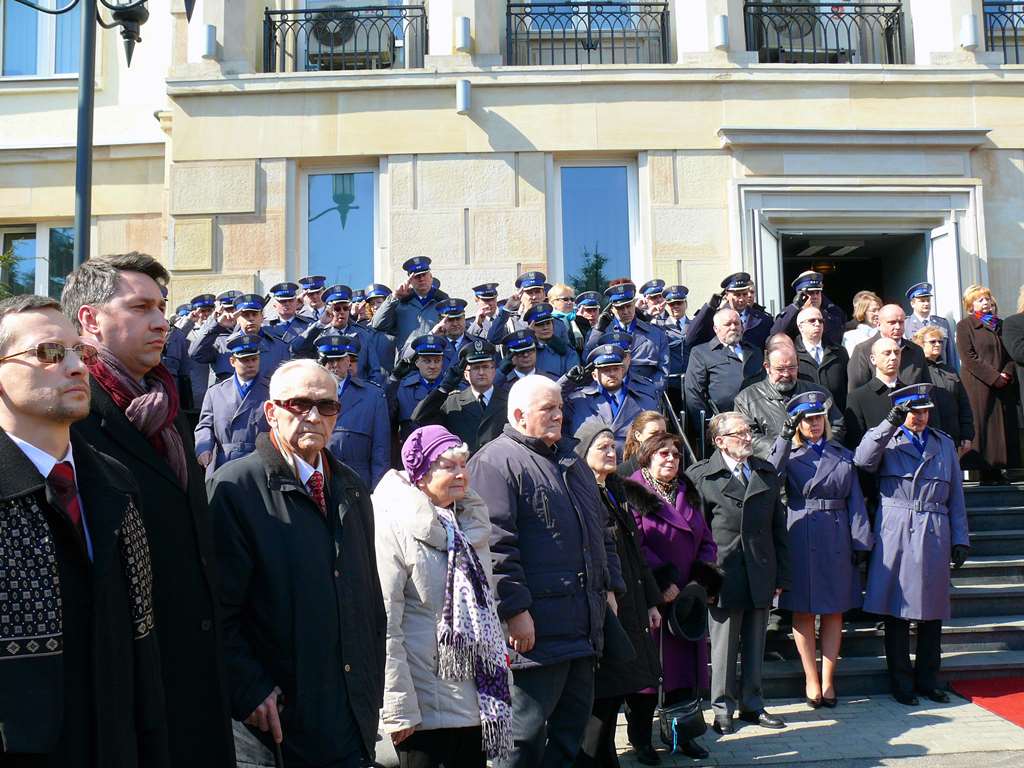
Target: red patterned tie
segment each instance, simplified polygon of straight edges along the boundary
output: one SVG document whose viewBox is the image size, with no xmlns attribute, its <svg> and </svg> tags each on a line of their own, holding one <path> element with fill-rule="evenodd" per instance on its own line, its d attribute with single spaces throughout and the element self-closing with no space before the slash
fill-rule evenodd
<svg viewBox="0 0 1024 768">
<path fill-rule="evenodd" d="M 307 481 L 306 484 L 311 496 L 319 508 L 322 514 L 326 514 L 326 502 L 324 492 L 324 479 L 321 471 L 314 471 Z"/>
<path fill-rule="evenodd" d="M 82 517 L 75 478 L 74 468 L 70 462 L 62 462 L 55 465 L 47 478 L 63 509 L 76 528 L 80 530 Z"/>
</svg>

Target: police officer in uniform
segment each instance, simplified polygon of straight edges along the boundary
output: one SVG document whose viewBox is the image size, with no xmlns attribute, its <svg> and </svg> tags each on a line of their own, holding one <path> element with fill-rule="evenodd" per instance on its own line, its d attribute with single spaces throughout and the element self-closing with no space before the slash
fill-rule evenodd
<svg viewBox="0 0 1024 768">
<path fill-rule="evenodd" d="M 190 346 L 189 354 L 194 361 L 211 365 L 218 382 L 234 374 L 227 345 L 228 337 L 236 331 L 260 338 L 260 375 L 268 380 L 280 364 L 290 359 L 290 350 L 285 342 L 279 337 L 270 333 L 263 323 L 264 299 L 256 294 L 244 294 L 237 299 L 233 310 L 222 308 L 204 322 Z"/>
<path fill-rule="evenodd" d="M 237 333 L 227 339 L 226 346 L 234 373 L 231 377 L 217 383 L 209 388 L 203 402 L 199 422 L 195 430 L 195 449 L 198 463 L 206 468 L 206 480 L 210 479 L 216 469 L 231 460 L 243 457 L 255 450 L 255 442 L 258 435 L 269 430 L 264 414 L 263 404 L 269 397 L 268 380 L 260 376 L 260 336 Z"/>
<path fill-rule="evenodd" d="M 749 273 L 737 272 L 726 277 L 721 283 L 722 292 L 713 295 L 709 300 L 696 314 L 687 328 L 686 339 L 691 350 L 697 346 L 709 342 L 714 336 L 713 317 L 723 304 L 737 312 L 740 316 L 743 332 L 743 340 L 755 348 L 763 350 L 771 333 L 773 319 L 762 307 L 755 302 L 755 286 Z"/>
<path fill-rule="evenodd" d="M 427 257 L 414 257 L 405 261 L 402 266 L 408 276 L 408 281 L 381 302 L 371 321 L 372 327 L 391 336 L 398 350 L 403 349 L 409 339 L 430 333 L 441 318 L 436 305 L 450 297 L 435 286 L 431 268 L 431 260 Z M 370 290 L 366 289 L 369 301 Z"/>
<path fill-rule="evenodd" d="M 504 304 L 498 304 L 498 309 L 488 330 L 486 338 L 494 344 L 502 343 L 502 339 L 513 332 L 530 328 L 524 315 L 535 305 L 546 302 L 546 296 L 549 285 L 545 273 L 538 271 L 528 271 L 518 276 L 515 282 L 516 292 L 506 300 Z M 560 338 L 567 339 L 568 332 L 563 323 L 560 327 L 555 327 L 555 334 Z"/>
<path fill-rule="evenodd" d="M 473 287 L 474 299 L 476 306 L 476 312 L 475 316 L 468 326 L 468 332 L 472 335 L 487 339 L 492 321 L 498 310 L 497 291 L 498 283 L 485 283 Z"/>
<path fill-rule="evenodd" d="M 173 321 L 187 316 L 190 310 L 188 305 L 182 305 L 177 308 L 175 316 L 169 326 L 162 355 L 161 362 L 175 380 L 178 390 L 181 407 L 185 412 L 193 410 L 192 391 L 189 371 L 191 362 L 188 356 L 188 341 L 186 335 Z"/>
<path fill-rule="evenodd" d="M 459 360 L 447 369 L 440 385 L 428 394 L 419 404 L 412 415 L 417 427 L 434 424 L 443 426 L 458 437 L 474 452 L 482 445 L 500 435 L 507 421 L 507 390 L 493 386 L 496 373 L 496 347 L 485 339 L 477 339 L 461 348 Z M 470 386 L 462 388 L 464 382 Z"/>
<path fill-rule="evenodd" d="M 271 287 L 268 294 L 271 302 L 270 316 L 266 324 L 267 331 L 282 340 L 285 344 L 289 344 L 312 322 L 311 318 L 298 314 L 301 303 L 299 284 L 291 282 L 282 282 Z"/>
<path fill-rule="evenodd" d="M 537 344 L 535 335 L 531 330 L 525 329 L 510 334 L 502 339 L 502 346 L 505 351 L 506 357 L 501 361 L 495 380 L 495 387 L 507 389 L 518 380 L 532 374 L 546 375 L 537 368 Z"/>
<path fill-rule="evenodd" d="M 608 424 L 614 435 L 620 458 L 632 422 L 643 410 L 659 410 L 659 402 L 644 392 L 624 383 L 626 372 L 624 349 L 613 344 L 606 344 L 594 348 L 587 357 L 587 364 L 593 366 L 592 382 L 565 395 L 564 417 L 568 431 L 573 435 L 587 419 L 596 418 Z"/>
<path fill-rule="evenodd" d="M 467 302 L 462 299 L 449 299 L 438 304 L 438 310 L 442 318 L 432 332 L 445 337 L 449 343 L 445 351 L 445 369 L 457 363 L 462 349 L 466 346 L 485 339 L 467 332 L 466 312 Z"/>
<path fill-rule="evenodd" d="M 595 291 L 587 291 L 579 294 L 575 297 L 575 309 L 577 316 L 581 317 L 589 324 L 591 328 L 595 328 L 599 319 L 602 306 L 601 303 L 601 294 Z"/>
<path fill-rule="evenodd" d="M 864 610 L 884 616 L 886 657 L 893 697 L 903 705 L 917 705 L 917 693 L 937 702 L 948 702 L 948 695 L 939 688 L 941 621 L 950 618 L 950 563 L 961 568 L 969 551 L 969 535 L 960 467 L 955 444 L 946 434 L 928 426 L 932 384 L 909 385 L 891 393 L 892 409 L 884 421 L 867 432 L 854 453 L 855 465 L 877 477 L 880 501 L 874 525 L 875 545 L 869 565 Z M 917 623 L 916 665 L 911 664 L 909 635 L 910 621 Z"/>
<path fill-rule="evenodd" d="M 567 340 L 556 335 L 556 325 L 566 328 L 563 323 L 555 321 L 552 304 L 542 302 L 532 306 L 525 314 L 524 319 L 535 336 L 537 351 L 536 367 L 538 371 L 556 379 L 560 377 L 579 362 L 579 357 L 574 348 L 570 346 Z"/>
<path fill-rule="evenodd" d="M 797 320 L 800 310 L 809 307 L 815 307 L 821 312 L 825 325 L 822 340 L 825 346 L 832 347 L 840 346 L 846 328 L 847 318 L 844 311 L 823 293 L 823 276 L 815 271 L 809 270 L 802 273 L 790 284 L 795 293 L 794 301 L 776 318 L 770 334 L 785 333 L 795 339 L 798 334 Z"/>
<path fill-rule="evenodd" d="M 351 302 L 352 292 L 348 285 L 337 284 L 325 288 L 322 293 L 325 309 L 320 318 L 311 324 L 292 340 L 290 347 L 292 356 L 296 358 L 304 357 L 313 358 L 317 356 L 316 341 L 322 334 L 329 330 L 339 335 L 351 335 L 357 337 L 360 342 L 355 370 L 355 375 L 359 378 L 382 386 L 386 381 L 386 374 L 378 357 L 378 349 L 372 339 L 372 331 L 355 323 L 351 315 Z"/>
<path fill-rule="evenodd" d="M 320 318 L 325 308 L 325 304 L 322 298 L 322 294 L 326 285 L 326 275 L 311 275 L 299 278 L 298 283 L 301 289 L 301 298 L 303 305 L 298 311 L 299 315 L 313 322 Z"/>
<path fill-rule="evenodd" d="M 314 341 L 319 363 L 332 373 L 338 381 L 338 395 L 341 409 L 327 447 L 336 458 L 358 474 L 368 488 L 372 489 L 389 468 L 391 430 L 387 402 L 383 389 L 356 376 L 356 367 L 360 352 L 361 339 L 354 335 L 343 335 L 330 328 Z"/>
<path fill-rule="evenodd" d="M 390 288 L 383 284 L 372 283 L 362 291 L 361 304 L 356 308 L 357 292 L 353 291 L 353 322 L 367 329 L 371 334 L 371 343 L 376 348 L 378 358 L 386 374 L 390 374 L 393 369 L 396 357 L 396 350 L 394 337 L 372 326 L 372 319 L 383 301 L 392 293 Z"/>
<path fill-rule="evenodd" d="M 669 343 L 669 381 L 666 388 L 674 409 L 679 412 L 683 407 L 682 381 L 688 365 L 690 348 L 686 340 L 686 330 L 691 321 L 687 314 L 688 287 L 683 285 L 674 285 L 665 288 L 663 294 L 665 301 L 665 313 L 656 321 L 667 335 Z"/>
<path fill-rule="evenodd" d="M 416 427 L 412 416 L 420 401 L 441 382 L 441 377 L 444 367 L 444 354 L 448 340 L 435 334 L 427 334 L 415 338 L 411 345 L 411 358 L 405 358 L 397 363 L 389 381 L 388 399 L 393 422 L 398 425 L 399 439 L 403 442 Z"/>
<path fill-rule="evenodd" d="M 669 340 L 663 330 L 636 316 L 636 288 L 632 283 L 624 282 L 608 287 L 604 294 L 609 303 L 589 337 L 587 347 L 587 356 L 596 347 L 601 336 L 608 330 L 621 330 L 633 337 L 630 348 L 630 372 L 642 375 L 653 382 L 658 391 L 658 400 L 665 386 L 665 380 L 669 371 Z"/>
<path fill-rule="evenodd" d="M 904 329 L 904 337 L 909 340 L 913 340 L 914 335 L 923 327 L 934 326 L 941 328 L 945 334 L 942 358 L 954 371 L 959 371 L 960 363 L 957 353 L 954 334 L 950 328 L 949 322 L 942 316 L 933 314 L 933 301 L 934 295 L 933 286 L 927 282 L 921 282 L 912 286 L 905 292 L 912 311 L 906 318 Z"/>
<path fill-rule="evenodd" d="M 639 287 L 638 309 L 646 314 L 648 321 L 655 325 L 662 326 L 666 317 L 665 312 L 665 298 L 664 293 L 666 286 L 665 281 L 660 279 L 651 279 Z"/>
</svg>

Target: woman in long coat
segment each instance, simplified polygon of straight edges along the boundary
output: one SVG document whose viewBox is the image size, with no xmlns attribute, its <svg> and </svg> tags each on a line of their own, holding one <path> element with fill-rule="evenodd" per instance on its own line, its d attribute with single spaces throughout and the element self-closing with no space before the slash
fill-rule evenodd
<svg viewBox="0 0 1024 768">
<path fill-rule="evenodd" d="M 930 382 L 934 385 L 931 396 L 935 406 L 931 418 L 932 426 L 949 434 L 958 450 L 962 451 L 968 449 L 975 434 L 973 416 L 967 394 L 960 377 L 952 367 L 942 359 L 946 343 L 946 333 L 940 326 L 930 325 L 922 328 L 914 334 L 913 341 L 924 350 Z"/>
<path fill-rule="evenodd" d="M 653 495 L 652 501 L 638 506 L 642 550 L 662 593 L 663 603 L 671 603 L 685 585 L 694 579 L 708 585 L 707 574 L 716 562 L 717 549 L 694 491 L 681 476 L 680 439 L 674 435 L 664 433 L 653 436 L 644 442 L 637 460 L 641 468 L 629 478 Z M 706 641 L 693 642 L 668 634 L 663 625 L 654 638 L 661 645 L 665 702 L 669 705 L 690 697 L 694 689 L 701 690 L 708 686 L 708 646 Z M 641 759 L 650 748 L 650 727 L 656 703 L 656 692 L 651 688 L 627 697 L 627 714 L 629 739 Z M 682 752 L 692 757 L 706 757 L 707 751 L 694 740 L 683 744 Z"/>
<path fill-rule="evenodd" d="M 778 608 L 792 610 L 794 635 L 804 671 L 806 701 L 811 708 L 837 706 L 834 677 L 842 637 L 842 613 L 861 604 L 859 565 L 866 560 L 873 541 L 870 524 L 851 452 L 832 440 L 826 417 L 827 397 L 821 392 L 809 392 L 792 398 L 787 404 L 789 418 L 769 457 L 787 484 L 787 521 L 792 579 L 792 587 L 781 595 Z M 821 616 L 822 675 L 819 680 L 816 660 L 815 615 Z"/>
<path fill-rule="evenodd" d="M 980 469 L 982 483 L 1003 482 L 1002 468 L 1019 466 L 1019 444 L 1016 407 L 1018 393 L 1014 384 L 1015 366 L 1001 340 L 1002 326 L 990 289 L 980 285 L 972 285 L 964 292 L 965 317 L 956 325 L 956 342 L 961 361 L 961 376 L 972 410 L 976 433 L 971 446 L 961 459 L 963 469 Z"/>
</svg>

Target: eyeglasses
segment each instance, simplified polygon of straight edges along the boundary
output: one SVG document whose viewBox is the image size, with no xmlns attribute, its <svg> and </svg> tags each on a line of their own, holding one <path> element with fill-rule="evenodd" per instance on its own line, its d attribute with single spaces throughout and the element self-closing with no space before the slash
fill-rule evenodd
<svg viewBox="0 0 1024 768">
<path fill-rule="evenodd" d="M 722 433 L 718 436 L 723 437 L 735 437 L 739 439 L 744 439 L 744 440 L 752 438 L 752 432 L 749 428 L 742 430 L 738 431 L 729 433 Z"/>
<path fill-rule="evenodd" d="M 565 302 L 574 303 L 574 299 L 570 297 L 551 297 L 550 300 L 552 302 Z"/>
<path fill-rule="evenodd" d="M 337 415 L 340 411 L 340 403 L 336 400 L 314 400 L 307 398 L 294 398 L 286 400 L 273 400 L 274 404 L 284 409 L 297 416 L 305 416 L 315 407 L 320 415 L 328 417 Z"/>
<path fill-rule="evenodd" d="M 803 322 L 818 325 L 824 322 L 822 318 L 806 318 Z"/>
<path fill-rule="evenodd" d="M 38 361 L 45 365 L 58 364 L 64 360 L 68 351 L 73 351 L 85 365 L 90 365 L 97 360 L 98 353 L 96 348 L 88 344 L 80 343 L 68 347 L 59 342 L 43 342 L 33 348 L 2 357 L 0 363 L 25 354 L 33 353 Z"/>
<path fill-rule="evenodd" d="M 661 458 L 665 460 L 677 460 L 680 458 L 680 454 L 678 451 L 669 449 L 661 449 L 656 451 L 656 455 Z"/>
</svg>

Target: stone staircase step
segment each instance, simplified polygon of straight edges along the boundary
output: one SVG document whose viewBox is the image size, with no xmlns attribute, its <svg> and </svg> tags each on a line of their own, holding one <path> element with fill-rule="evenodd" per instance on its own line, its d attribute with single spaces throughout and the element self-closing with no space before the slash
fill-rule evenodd
<svg viewBox="0 0 1024 768">
<path fill-rule="evenodd" d="M 1016 483 L 1007 485 L 991 486 L 981 486 L 976 483 L 964 483 L 966 506 L 970 508 L 976 506 L 1019 506 L 1024 504 L 1024 483 Z"/>
<path fill-rule="evenodd" d="M 970 617 L 1012 615 L 1018 613 L 1024 605 L 1024 584 L 1014 583 L 995 583 L 991 584 L 960 584 L 951 586 L 950 593 L 952 615 L 957 618 Z"/>
<path fill-rule="evenodd" d="M 1024 554 L 1024 529 L 1009 529 L 985 531 L 972 531 L 970 535 L 971 555 L 976 556 L 1003 555 L 1019 555 Z"/>
<path fill-rule="evenodd" d="M 982 531 L 1012 529 L 1024 524 L 1024 506 L 980 506 L 967 508 L 968 526 L 970 531 Z"/>
<path fill-rule="evenodd" d="M 953 585 L 970 584 L 1003 583 L 1024 583 L 1024 555 L 991 555 L 987 556 L 971 556 L 960 569 L 951 572 Z"/>
</svg>

